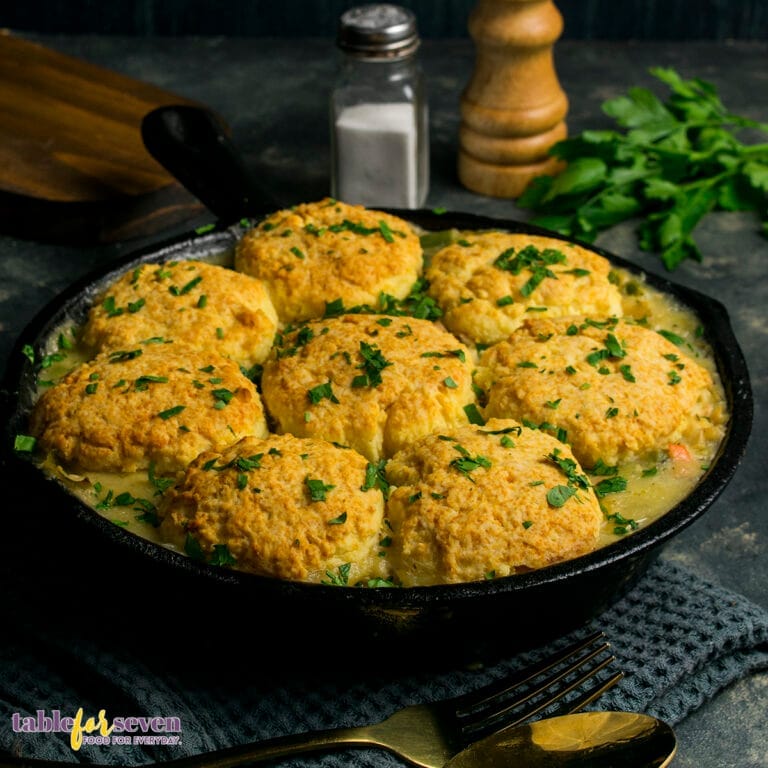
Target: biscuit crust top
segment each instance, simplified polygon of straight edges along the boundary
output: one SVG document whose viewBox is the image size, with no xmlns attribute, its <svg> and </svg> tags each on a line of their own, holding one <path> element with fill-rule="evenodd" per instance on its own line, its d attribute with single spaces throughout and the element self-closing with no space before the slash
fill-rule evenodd
<svg viewBox="0 0 768 768">
<path fill-rule="evenodd" d="M 43 393 L 35 405 L 30 420 L 31 433 L 38 437 L 41 450 L 51 454 L 69 470 L 127 473 L 155 467 L 158 473 L 170 473 L 182 469 L 203 450 L 222 448 L 245 435 L 266 434 L 267 429 L 260 397 L 255 385 L 242 373 L 236 363 L 219 355 L 203 352 L 176 343 L 141 345 L 131 349 L 105 352 L 80 365 Z"/>
<path fill-rule="evenodd" d="M 600 460 L 610 465 L 629 460 L 654 459 L 656 454 L 681 441 L 696 449 L 721 434 L 723 414 L 717 404 L 723 401 L 709 372 L 682 349 L 654 330 L 619 318 L 597 320 L 582 318 L 528 320 L 507 339 L 482 353 L 475 382 L 489 393 L 485 416 L 523 419 L 560 433 L 584 467 L 592 468 Z"/>
<path fill-rule="evenodd" d="M 122 349 L 152 339 L 170 340 L 188 344 L 226 356 L 247 367 L 263 362 L 269 352 L 277 327 L 277 315 L 266 289 L 260 281 L 222 266 L 192 260 L 140 265 L 121 276 L 100 295 L 91 308 L 82 335 L 82 343 L 95 352 L 111 349 Z"/>
<path fill-rule="evenodd" d="M 352 447 L 372 461 L 381 460 L 416 438 L 428 433 L 467 423 L 464 407 L 475 400 L 472 385 L 473 356 L 471 352 L 451 334 L 433 322 L 409 317 L 355 314 L 312 322 L 279 338 L 272 357 L 265 363 L 261 385 L 265 406 L 278 431 L 308 437 L 317 437 Z"/>
<path fill-rule="evenodd" d="M 459 337 L 475 344 L 492 344 L 504 339 L 532 313 L 546 312 L 547 317 L 587 314 L 595 316 L 608 316 L 621 313 L 621 297 L 617 288 L 609 280 L 610 262 L 602 256 L 579 246 L 554 238 L 533 235 L 496 232 L 480 232 L 440 250 L 433 256 L 425 272 L 430 294 L 442 308 L 444 325 Z"/>
<path fill-rule="evenodd" d="M 161 504 L 162 532 L 182 550 L 190 551 L 190 536 L 195 549 L 208 560 L 226 554 L 231 566 L 258 574 L 293 580 L 347 584 L 388 575 L 385 557 L 380 556 L 384 505 L 383 493 L 370 480 L 367 461 L 353 450 L 340 448 L 324 441 L 298 438 L 291 435 L 270 435 L 264 439 L 245 438 L 222 452 L 205 452 L 192 463 L 176 487 L 168 491 Z"/>
<path fill-rule="evenodd" d="M 408 222 L 386 213 L 329 199 L 277 211 L 243 235 L 236 250 L 235 268 L 266 283 L 281 322 L 294 323 L 324 316 L 327 304 L 341 300 L 346 309 L 360 305 L 378 306 L 382 292 L 397 299 L 405 298 L 420 276 L 423 260 L 420 240 Z"/>
<path fill-rule="evenodd" d="M 387 464 L 387 479 L 395 487 L 386 506 L 393 533 L 391 557 L 394 572 L 405 586 L 461 582 L 494 578 L 547 565 L 591 551 L 597 540 L 603 515 L 591 485 L 568 448 L 551 436 L 508 419 L 491 419 L 483 426 L 466 426 L 445 434 L 432 434 L 398 452 Z"/>
</svg>

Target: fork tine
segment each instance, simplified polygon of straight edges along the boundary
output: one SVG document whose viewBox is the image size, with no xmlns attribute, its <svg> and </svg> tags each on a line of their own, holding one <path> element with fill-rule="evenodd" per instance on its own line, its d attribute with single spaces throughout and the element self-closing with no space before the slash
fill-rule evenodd
<svg viewBox="0 0 768 768">
<path fill-rule="evenodd" d="M 535 716 L 558 702 L 565 702 L 560 710 L 577 711 L 596 699 L 623 677 L 623 673 L 617 673 L 604 682 L 597 682 L 574 702 L 565 701 L 568 694 L 579 689 L 590 679 L 596 679 L 600 672 L 616 659 L 613 655 L 600 659 L 610 646 L 606 641 L 592 648 L 597 641 L 604 641 L 605 633 L 597 632 L 565 649 L 554 657 L 543 660 L 535 667 L 514 678 L 500 681 L 490 689 L 486 687 L 477 691 L 475 696 L 461 701 L 456 711 L 457 719 L 465 741 L 475 740 L 495 731 L 511 727 Z"/>
<path fill-rule="evenodd" d="M 618 671 L 608 678 L 587 691 L 579 698 L 570 702 L 566 702 L 557 714 L 572 714 L 580 711 L 600 697 L 604 693 L 621 680 L 624 676 L 624 672 Z"/>
<path fill-rule="evenodd" d="M 478 729 L 484 726 L 493 730 L 497 728 L 499 723 L 502 719 L 505 727 L 513 726 L 539 713 L 554 703 L 563 699 L 571 692 L 577 689 L 613 661 L 615 657 L 611 656 L 594 667 L 589 669 L 566 685 L 539 702 L 533 704 L 516 715 L 512 715 L 523 705 L 534 701 L 537 696 L 562 680 L 566 673 L 561 673 L 543 683 L 529 693 L 523 694 L 502 708 L 494 712 L 481 723 L 476 724 Z"/>
<path fill-rule="evenodd" d="M 521 686 L 528 684 L 545 673 L 557 667 L 600 640 L 605 641 L 605 632 L 597 631 L 582 640 L 578 641 L 552 656 L 546 658 L 520 672 L 504 677 L 477 690 L 466 694 L 454 701 L 457 717 L 469 717 L 480 708 L 512 692 L 519 690 Z M 599 650 L 607 648 L 609 643 L 603 642 Z"/>
</svg>

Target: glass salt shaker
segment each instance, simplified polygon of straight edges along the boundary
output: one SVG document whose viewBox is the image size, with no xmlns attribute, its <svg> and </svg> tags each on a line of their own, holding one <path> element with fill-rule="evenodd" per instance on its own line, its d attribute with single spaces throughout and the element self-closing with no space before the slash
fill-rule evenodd
<svg viewBox="0 0 768 768">
<path fill-rule="evenodd" d="M 428 109 L 423 75 L 416 56 L 420 42 L 415 15 L 404 7 L 388 4 L 371 4 L 351 8 L 340 17 L 337 43 L 342 52 L 337 79 L 331 95 L 331 103 L 332 197 L 344 202 L 369 206 L 414 208 L 423 206 L 428 193 L 429 165 Z"/>
</svg>

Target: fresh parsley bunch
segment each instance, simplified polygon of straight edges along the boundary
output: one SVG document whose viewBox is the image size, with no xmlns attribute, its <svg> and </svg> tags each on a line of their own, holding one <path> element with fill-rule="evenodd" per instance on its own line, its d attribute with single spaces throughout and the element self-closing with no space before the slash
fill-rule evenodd
<svg viewBox="0 0 768 768">
<path fill-rule="evenodd" d="M 637 236 L 642 250 L 658 253 L 670 272 L 688 257 L 700 261 L 703 257 L 693 237 L 695 226 L 712 210 L 754 210 L 761 217 L 763 234 L 768 235 L 768 143 L 745 145 L 734 134 L 742 128 L 768 132 L 768 125 L 729 113 L 722 104 L 713 85 L 699 79 L 683 80 L 673 69 L 653 68 L 650 73 L 669 87 L 671 93 L 665 103 L 646 88 L 631 88 L 626 95 L 604 102 L 601 109 L 624 130 L 589 130 L 556 143 L 549 152 L 566 163 L 565 169 L 557 176 L 542 176 L 534 179 L 517 202 L 519 207 L 534 210 L 533 223 L 591 243 L 601 231 L 629 218 L 641 218 Z"/>
</svg>

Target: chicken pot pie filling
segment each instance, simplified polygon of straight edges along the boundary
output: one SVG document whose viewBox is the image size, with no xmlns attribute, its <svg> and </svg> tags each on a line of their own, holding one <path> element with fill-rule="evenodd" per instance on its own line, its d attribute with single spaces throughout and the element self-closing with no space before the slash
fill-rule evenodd
<svg viewBox="0 0 768 768">
<path fill-rule="evenodd" d="M 726 400 L 704 329 L 693 311 L 595 253 L 561 242 L 499 232 L 419 231 L 404 221 L 384 217 L 374 233 L 378 212 L 364 210 L 366 226 L 354 227 L 355 207 L 343 207 L 346 224 L 335 228 L 335 248 L 348 236 L 376 237 L 380 260 L 387 260 L 386 234 L 409 242 L 408 293 L 402 289 L 359 304 L 360 290 L 308 304 L 305 290 L 295 312 L 282 304 L 277 314 L 302 320 L 277 320 L 270 304 L 270 288 L 249 275 L 248 290 L 260 292 L 263 315 L 278 328 L 265 354 L 262 323 L 246 355 L 248 319 L 237 324 L 237 345 L 217 344 L 208 316 L 199 327 L 207 346 L 195 348 L 196 311 L 205 310 L 205 268 L 190 261 L 187 284 L 174 281 L 185 335 L 174 340 L 173 303 L 162 297 L 161 329 L 155 336 L 150 322 L 132 323 L 148 336 L 117 350 L 104 341 L 96 355 L 84 327 L 64 326 L 52 334 L 42 355 L 26 352 L 37 368 L 38 392 L 27 434 L 18 435 L 15 444 L 84 503 L 127 531 L 209 564 L 281 578 L 342 586 L 393 587 L 492 579 L 560 562 L 609 544 L 655 521 L 691 492 L 715 457 L 728 421 Z M 93 303 L 103 340 L 111 338 L 110 315 L 140 314 L 147 300 L 111 305 L 109 285 Z M 308 219 L 313 209 L 310 204 L 269 217 L 275 224 Z M 147 405 L 171 381 L 185 402 Z M 133 364 L 125 377 L 110 369 L 110 357 Z M 144 266 L 139 274 L 162 268 L 188 273 L 184 260 L 164 267 Z M 92 410 L 100 387 L 106 411 Z M 464 276 L 458 275 L 462 250 L 469 254 Z M 151 416 L 159 424 L 143 429 L 136 422 Z M 154 370 L 135 364 L 145 351 Z M 238 272 L 236 255 L 220 268 Z M 128 275 L 114 283 L 132 294 Z M 290 271 L 301 270 L 304 260 L 296 256 Z M 188 447 L 174 459 L 174 442 Z M 412 238 L 421 243 L 421 253 L 413 255 Z M 565 295 L 567 306 L 546 303 Z M 433 280 L 448 263 L 450 274 Z M 503 312 L 520 300 L 525 307 Z M 155 371 L 163 358 L 168 370 Z"/>
</svg>

